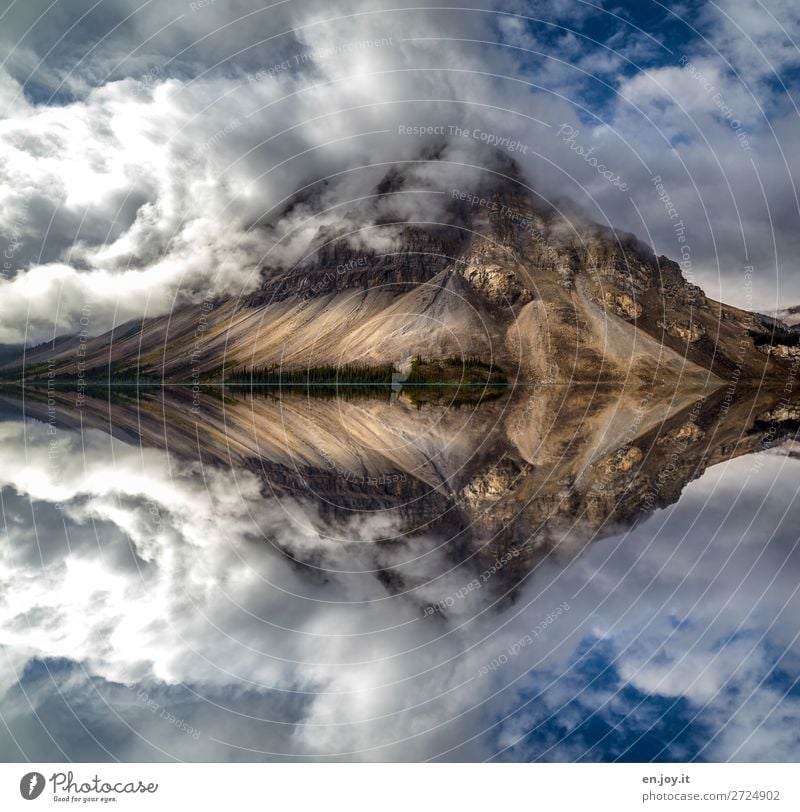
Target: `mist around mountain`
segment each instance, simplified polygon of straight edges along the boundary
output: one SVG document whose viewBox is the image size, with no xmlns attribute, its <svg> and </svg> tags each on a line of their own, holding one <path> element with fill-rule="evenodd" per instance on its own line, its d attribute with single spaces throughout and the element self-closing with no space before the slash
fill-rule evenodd
<svg viewBox="0 0 800 812">
<path fill-rule="evenodd" d="M 775 312 L 774 317 L 775 318 L 787 326 L 792 328 L 796 328 L 800 327 L 800 305 L 796 305 L 790 307 L 784 308 Z"/>
<path fill-rule="evenodd" d="M 262 266 L 258 289 L 237 296 L 207 297 L 159 317 L 125 323 L 103 335 L 92 338 L 87 331 L 30 349 L 4 366 L 5 374 L 35 380 L 47 375 L 105 381 L 138 380 L 222 382 L 249 370 L 295 371 L 316 367 L 389 365 L 401 375 L 415 359 L 475 358 L 498 366 L 510 382 L 623 382 L 721 385 L 728 378 L 756 380 L 778 376 L 795 353 L 762 317 L 710 299 L 685 277 L 679 263 L 654 253 L 636 237 L 591 221 L 567 200 L 544 203 L 510 158 L 498 159 L 487 169 L 470 169 L 433 156 L 392 167 L 366 197 L 338 204 L 336 220 L 318 210 L 329 197 L 314 188 L 289 202 L 272 228 L 279 237 L 278 263 Z M 315 216 L 325 220 L 314 231 Z"/>
</svg>

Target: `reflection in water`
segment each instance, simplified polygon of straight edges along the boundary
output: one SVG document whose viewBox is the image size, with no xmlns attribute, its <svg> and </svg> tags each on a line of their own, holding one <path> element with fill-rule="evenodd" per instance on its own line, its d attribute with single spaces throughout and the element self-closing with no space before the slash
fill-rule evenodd
<svg viewBox="0 0 800 812">
<path fill-rule="evenodd" d="M 410 398 L 325 400 L 291 395 L 267 398 L 231 392 L 198 395 L 180 388 L 85 399 L 76 409 L 74 393 L 8 392 L 2 402 L 2 503 L 5 535 L 0 566 L 0 688 L 6 729 L 0 731 L 0 749 L 6 759 L 74 760 L 336 758 L 343 759 L 788 759 L 798 757 L 797 640 L 796 460 L 791 442 L 800 412 L 779 393 L 669 392 L 552 386 L 509 391 L 495 400 L 456 410 L 431 400 L 421 407 Z"/>
</svg>

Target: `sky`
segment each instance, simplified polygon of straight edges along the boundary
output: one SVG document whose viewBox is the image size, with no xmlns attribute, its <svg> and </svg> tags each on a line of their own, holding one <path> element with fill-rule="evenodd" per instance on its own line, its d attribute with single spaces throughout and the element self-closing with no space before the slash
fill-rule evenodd
<svg viewBox="0 0 800 812">
<path fill-rule="evenodd" d="M 37 343 L 79 329 L 88 311 L 93 335 L 132 318 L 165 313 L 180 302 L 253 290 L 262 268 L 288 261 L 325 224 L 357 204 L 396 162 L 417 160 L 443 139 L 408 128 L 434 126 L 448 135 L 441 157 L 451 168 L 492 165 L 492 140 L 513 153 L 530 188 L 550 202 L 571 198 L 594 220 L 636 234 L 659 253 L 684 262 L 685 275 L 716 299 L 767 312 L 800 303 L 798 160 L 799 111 L 794 96 L 800 64 L 800 9 L 793 0 L 694 2 L 548 0 L 482 4 L 472 0 L 406 8 L 385 1 L 351 2 L 223 0 L 161 3 L 150 0 L 5 0 L 0 18 L 0 344 Z M 403 211 L 407 218 L 436 219 L 430 196 Z M 286 205 L 297 192 L 315 195 L 315 204 Z M 586 152 L 607 167 L 605 175 L 586 159 Z"/>
</svg>

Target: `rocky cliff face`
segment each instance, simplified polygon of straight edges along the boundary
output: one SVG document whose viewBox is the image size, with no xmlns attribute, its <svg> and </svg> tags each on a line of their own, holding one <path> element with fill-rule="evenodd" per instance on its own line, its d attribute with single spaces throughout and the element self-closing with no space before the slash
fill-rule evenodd
<svg viewBox="0 0 800 812">
<path fill-rule="evenodd" d="M 306 300 L 350 290 L 364 290 L 387 287 L 397 294 L 430 281 L 453 264 L 452 258 L 463 251 L 464 235 L 435 226 L 429 229 L 407 226 L 400 228 L 388 224 L 359 229 L 347 226 L 322 228 L 298 263 L 290 268 L 265 269 L 265 281 L 260 291 L 247 299 L 247 306 L 260 307 L 282 301 L 288 298 Z M 380 252 L 368 247 L 371 238 L 380 243 Z"/>
</svg>

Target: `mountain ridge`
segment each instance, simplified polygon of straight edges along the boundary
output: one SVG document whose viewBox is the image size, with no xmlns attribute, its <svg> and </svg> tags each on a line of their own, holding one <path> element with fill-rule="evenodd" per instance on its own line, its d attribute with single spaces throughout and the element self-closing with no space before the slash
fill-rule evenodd
<svg viewBox="0 0 800 812">
<path fill-rule="evenodd" d="M 392 170 L 376 188 L 372 217 L 353 209 L 338 223 L 323 223 L 294 264 L 263 268 L 261 286 L 250 294 L 179 306 L 169 314 L 126 323 L 96 338 L 60 337 L 57 347 L 39 346 L 3 367 L 34 379 L 47 369 L 59 377 L 154 378 L 167 382 L 194 379 L 222 382 L 228 372 L 273 367 L 295 370 L 311 365 L 403 364 L 413 357 L 476 356 L 503 366 L 511 381 L 618 382 L 632 378 L 645 384 L 676 379 L 716 386 L 729 376 L 754 380 L 776 377 L 791 354 L 752 340 L 766 329 L 760 316 L 708 299 L 701 289 L 684 279 L 678 263 L 655 254 L 635 237 L 543 205 L 517 177 L 493 178 L 474 193 L 437 188 L 407 172 Z M 393 206 L 408 206 L 408 198 L 393 200 L 396 195 L 437 193 L 438 220 L 391 217 Z"/>
</svg>

